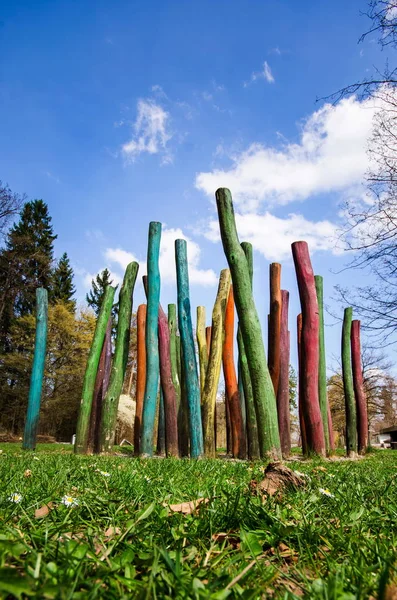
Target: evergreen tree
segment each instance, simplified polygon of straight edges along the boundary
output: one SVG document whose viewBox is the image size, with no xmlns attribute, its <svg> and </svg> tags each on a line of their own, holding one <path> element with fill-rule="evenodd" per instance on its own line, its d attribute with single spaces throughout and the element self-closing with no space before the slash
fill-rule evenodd
<svg viewBox="0 0 397 600">
<path fill-rule="evenodd" d="M 96 316 L 98 316 L 102 302 L 104 294 L 105 288 L 113 282 L 110 278 L 110 272 L 106 267 L 102 272 L 97 274 L 96 278 L 92 280 L 92 288 L 86 296 L 86 300 L 88 304 L 94 311 Z"/>
<path fill-rule="evenodd" d="M 73 283 L 74 274 L 66 251 L 59 260 L 55 269 L 54 269 L 52 281 L 52 291 L 51 295 L 54 303 L 60 301 L 70 306 L 72 310 L 75 310 L 76 303 L 73 299 L 75 292 L 75 287 Z"/>
</svg>

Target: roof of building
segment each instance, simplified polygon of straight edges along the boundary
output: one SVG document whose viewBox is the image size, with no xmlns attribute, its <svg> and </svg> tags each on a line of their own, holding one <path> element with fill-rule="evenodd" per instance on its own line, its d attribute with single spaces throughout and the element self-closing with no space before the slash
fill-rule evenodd
<svg viewBox="0 0 397 600">
<path fill-rule="evenodd" d="M 381 430 L 378 432 L 382 434 L 386 433 L 397 432 L 397 425 L 393 425 L 393 426 L 381 429 Z"/>
</svg>

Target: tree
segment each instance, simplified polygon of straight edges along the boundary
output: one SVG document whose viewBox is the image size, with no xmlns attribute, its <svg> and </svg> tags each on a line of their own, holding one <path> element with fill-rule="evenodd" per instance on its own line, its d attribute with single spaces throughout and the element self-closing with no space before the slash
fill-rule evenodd
<svg viewBox="0 0 397 600">
<path fill-rule="evenodd" d="M 17 215 L 26 197 L 25 195 L 20 195 L 11 191 L 8 184 L 4 184 L 0 179 L 0 235 L 4 234 L 13 218 Z"/>
<path fill-rule="evenodd" d="M 109 271 L 106 267 L 102 272 L 97 274 L 96 278 L 91 281 L 92 289 L 86 295 L 86 299 L 87 303 L 94 311 L 96 316 L 98 316 L 104 295 L 104 291 L 107 285 L 111 285 L 114 281 L 110 278 L 111 276 Z"/>
<path fill-rule="evenodd" d="M 54 270 L 52 278 L 52 301 L 55 302 L 61 301 L 69 305 L 73 311 L 75 309 L 76 303 L 73 299 L 75 292 L 75 287 L 73 283 L 74 274 L 66 251 L 59 260 Z"/>
</svg>

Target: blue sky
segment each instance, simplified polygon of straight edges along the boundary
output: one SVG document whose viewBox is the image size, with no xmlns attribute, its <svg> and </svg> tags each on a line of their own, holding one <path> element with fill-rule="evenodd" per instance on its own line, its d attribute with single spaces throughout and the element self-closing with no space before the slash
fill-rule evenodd
<svg viewBox="0 0 397 600">
<path fill-rule="evenodd" d="M 366 1 L 229 0 L 76 2 L 3 0 L 0 27 L 0 153 L 1 177 L 14 191 L 47 201 L 58 238 L 55 249 L 59 257 L 66 249 L 75 268 L 78 297 L 83 302 L 91 277 L 107 265 L 118 281 L 132 256 L 144 264 L 149 220 L 164 223 L 162 267 L 162 305 L 175 301 L 173 243 L 181 234 L 190 240 L 192 305 L 206 304 L 208 323 L 220 269 L 227 265 L 218 238 L 214 193 L 221 184 L 230 187 L 235 198 L 240 237 L 253 242 L 255 249 L 255 291 L 258 309 L 265 324 L 268 307 L 268 262 L 275 261 L 283 263 L 282 286 L 291 292 L 290 326 L 295 357 L 295 322 L 299 309 L 295 276 L 289 251 L 291 241 L 304 238 L 309 242 L 315 272 L 324 276 L 327 303 L 332 304 L 333 285 L 363 282 L 364 273 L 339 273 L 348 259 L 334 240 L 343 217 L 340 206 L 346 198 L 362 199 L 361 181 L 367 165 L 365 151 L 374 108 L 369 103 L 351 99 L 334 108 L 315 100 L 364 77 L 385 59 L 374 39 L 356 42 L 369 23 L 359 12 L 366 10 Z M 327 316 L 327 341 L 329 360 L 339 353 L 340 326 Z M 144 299 L 140 280 L 134 299 L 135 308 Z"/>
</svg>

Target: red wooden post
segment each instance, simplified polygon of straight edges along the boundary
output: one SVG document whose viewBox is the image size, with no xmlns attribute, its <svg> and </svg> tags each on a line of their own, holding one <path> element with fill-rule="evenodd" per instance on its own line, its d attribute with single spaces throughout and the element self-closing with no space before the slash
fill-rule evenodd
<svg viewBox="0 0 397 600">
<path fill-rule="evenodd" d="M 280 338 L 282 301 L 281 292 L 281 264 L 277 263 L 271 263 L 269 270 L 270 296 L 270 312 L 268 316 L 268 365 L 270 374 L 273 384 L 275 394 L 277 398 L 280 372 Z"/>
<path fill-rule="evenodd" d="M 302 407 L 305 421 L 308 452 L 324 456 L 326 453 L 324 432 L 319 402 L 318 385 L 319 345 L 319 317 L 318 306 L 314 275 L 310 259 L 307 242 L 302 241 L 292 243 L 292 250 L 297 278 L 302 312 L 301 352 L 302 356 L 301 364 L 302 380 Z"/>
<path fill-rule="evenodd" d="M 356 404 L 357 416 L 358 448 L 358 454 L 365 454 L 368 444 L 368 423 L 367 406 L 363 380 L 362 371 L 361 353 L 360 330 L 360 320 L 352 320 L 351 337 L 351 345 L 352 365 L 354 392 Z"/>
<path fill-rule="evenodd" d="M 281 309 L 280 332 L 280 364 L 278 385 L 277 398 L 277 405 L 279 429 L 282 454 L 284 458 L 289 456 L 291 449 L 290 424 L 289 387 L 289 369 L 290 347 L 290 334 L 288 330 L 288 320 L 289 292 L 285 290 L 281 290 Z"/>
<path fill-rule="evenodd" d="M 139 456 L 140 450 L 140 440 L 144 398 L 146 378 L 146 346 L 145 342 L 146 332 L 146 304 L 142 304 L 138 306 L 137 317 L 137 371 L 136 394 L 136 408 L 134 424 L 134 454 Z"/>
<path fill-rule="evenodd" d="M 300 428 L 302 449 L 302 453 L 305 455 L 307 454 L 307 445 L 306 430 L 303 410 L 302 407 L 303 390 L 302 359 L 302 348 L 301 344 L 302 330 L 302 314 L 297 315 L 297 331 L 298 353 L 298 408 Z"/>
</svg>

